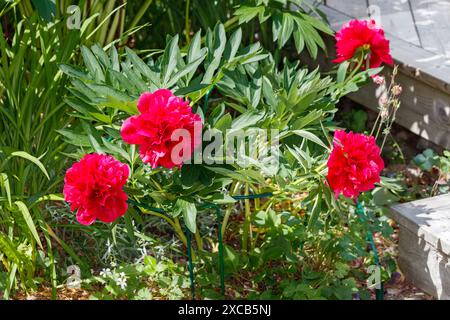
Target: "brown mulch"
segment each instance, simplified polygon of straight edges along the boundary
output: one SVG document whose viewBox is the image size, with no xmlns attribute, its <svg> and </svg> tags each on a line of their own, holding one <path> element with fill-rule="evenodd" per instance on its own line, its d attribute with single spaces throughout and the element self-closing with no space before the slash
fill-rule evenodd
<svg viewBox="0 0 450 320">
<path fill-rule="evenodd" d="M 69 288 L 63 287 L 65 288 L 58 289 L 57 292 L 56 300 L 89 300 L 91 293 L 83 289 L 75 289 Z M 15 300 L 52 300 L 52 291 L 50 287 L 42 287 L 36 292 L 30 293 L 23 292 L 19 292 L 12 298 Z"/>
</svg>

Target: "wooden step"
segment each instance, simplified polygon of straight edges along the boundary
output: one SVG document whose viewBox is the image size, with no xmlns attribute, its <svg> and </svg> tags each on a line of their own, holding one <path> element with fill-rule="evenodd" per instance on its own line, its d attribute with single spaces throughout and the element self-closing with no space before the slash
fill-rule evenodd
<svg viewBox="0 0 450 320">
<path fill-rule="evenodd" d="M 394 220 L 398 223 L 400 228 L 399 239 L 399 266 L 406 278 L 419 288 L 431 295 L 441 299 L 450 300 L 450 194 L 440 196 L 392 206 L 392 212 Z"/>
</svg>

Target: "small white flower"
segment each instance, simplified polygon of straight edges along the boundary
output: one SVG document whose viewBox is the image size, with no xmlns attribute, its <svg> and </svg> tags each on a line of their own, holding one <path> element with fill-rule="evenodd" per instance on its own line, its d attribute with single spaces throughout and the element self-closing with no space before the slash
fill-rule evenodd
<svg viewBox="0 0 450 320">
<path fill-rule="evenodd" d="M 112 261 L 110 264 L 111 267 L 114 268 L 117 266 L 116 262 Z"/>
<path fill-rule="evenodd" d="M 105 278 L 111 276 L 112 274 L 111 270 L 108 268 L 104 269 L 102 269 L 101 273 L 100 271 L 100 276 L 104 277 Z"/>
<path fill-rule="evenodd" d="M 117 280 L 116 278 L 116 283 L 123 291 L 127 286 L 127 282 L 126 278 L 119 278 Z"/>
</svg>

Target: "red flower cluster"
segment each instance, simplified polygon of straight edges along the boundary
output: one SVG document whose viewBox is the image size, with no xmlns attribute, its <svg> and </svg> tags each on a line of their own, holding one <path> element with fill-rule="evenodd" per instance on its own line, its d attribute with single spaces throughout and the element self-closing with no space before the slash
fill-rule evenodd
<svg viewBox="0 0 450 320">
<path fill-rule="evenodd" d="M 340 63 L 353 58 L 358 49 L 362 48 L 363 49 L 370 50 L 369 59 L 370 68 L 375 68 L 379 67 L 384 63 L 391 65 L 394 63 L 390 53 L 389 41 L 385 37 L 383 29 L 377 26 L 374 20 L 367 21 L 365 20 L 351 20 L 350 22 L 346 23 L 336 35 L 336 40 L 337 58 L 332 62 Z"/>
<path fill-rule="evenodd" d="M 142 94 L 138 101 L 138 109 L 141 114 L 131 117 L 124 121 L 121 130 L 121 134 L 124 141 L 130 144 L 136 144 L 140 146 L 140 155 L 144 163 L 149 163 L 154 168 L 161 166 L 168 168 L 172 168 L 175 166 L 181 166 L 183 161 L 189 159 L 192 155 L 193 150 L 200 144 L 201 140 L 198 132 L 194 133 L 194 127 L 201 129 L 201 119 L 199 115 L 193 113 L 187 101 L 173 95 L 171 91 L 166 89 L 161 89 L 152 93 L 148 92 Z M 179 142 L 172 137 L 176 130 L 184 130 L 189 133 L 190 137 Z M 181 143 L 183 147 L 179 154 L 172 154 L 175 147 Z M 191 150 L 190 154 L 183 154 L 183 150 Z"/>
<path fill-rule="evenodd" d="M 361 192 L 369 191 L 375 187 L 374 184 L 380 182 L 380 173 L 384 167 L 384 163 L 380 155 L 380 150 L 376 144 L 375 138 L 351 132 L 347 134 L 343 129 L 335 132 L 334 140 L 333 142 L 334 146 L 327 164 L 328 168 L 328 172 L 327 179 L 337 198 L 341 192 L 345 196 L 351 198 L 356 199 Z"/>
<path fill-rule="evenodd" d="M 78 162 L 74 163 L 72 167 L 68 169 L 65 176 L 63 193 L 66 201 L 71 204 L 71 211 L 77 210 L 77 221 L 84 225 L 91 225 L 97 218 L 102 221 L 108 223 L 112 222 L 127 212 L 127 195 L 122 189 L 128 179 L 129 173 L 129 169 L 127 165 L 120 162 L 111 156 L 93 153 L 87 155 Z"/>
</svg>

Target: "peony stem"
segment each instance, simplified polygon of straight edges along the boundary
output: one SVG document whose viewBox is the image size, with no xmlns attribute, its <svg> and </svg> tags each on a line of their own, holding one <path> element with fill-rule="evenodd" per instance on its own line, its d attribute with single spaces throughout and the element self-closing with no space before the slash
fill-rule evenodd
<svg viewBox="0 0 450 320">
<path fill-rule="evenodd" d="M 189 12 L 190 10 L 190 0 L 188 0 L 186 1 L 185 14 L 185 30 L 186 44 L 189 45 L 190 43 L 190 34 L 189 36 L 190 30 Z"/>
<path fill-rule="evenodd" d="M 361 56 L 359 60 L 357 65 L 356 66 L 352 71 L 348 78 L 346 79 L 351 80 L 361 68 L 363 64 L 364 60 L 365 53 L 363 50 L 361 53 Z"/>
<path fill-rule="evenodd" d="M 373 136 L 374 133 L 379 121 L 381 117 L 381 116 L 380 112 L 377 117 L 373 127 L 371 131 L 370 136 Z"/>
<path fill-rule="evenodd" d="M 242 249 L 246 252 L 248 251 L 248 244 L 249 240 L 250 242 L 252 241 L 251 220 L 250 199 L 245 199 L 245 213 L 243 229 L 242 245 Z M 249 187 L 247 183 L 245 186 L 245 195 L 249 195 Z"/>
<path fill-rule="evenodd" d="M 185 246 L 186 247 L 188 246 L 187 241 L 187 239 L 182 229 L 178 218 L 174 218 L 174 227 L 175 231 Z M 194 252 L 192 252 L 192 256 L 194 257 Z"/>
<path fill-rule="evenodd" d="M 161 218 L 170 224 L 181 241 L 182 241 L 183 245 L 187 247 L 187 240 L 181 228 L 178 218 L 174 218 L 174 220 L 171 219 L 165 215 L 164 214 L 152 211 L 146 211 L 148 210 L 143 211 L 141 208 L 141 212 Z"/>
<path fill-rule="evenodd" d="M 203 250 L 203 241 L 199 232 L 198 227 L 195 234 L 195 237 L 198 249 L 201 250 Z"/>
<path fill-rule="evenodd" d="M 225 212 L 224 219 L 222 223 L 221 231 L 223 239 L 225 232 L 228 222 L 228 221 L 234 205 L 233 204 L 229 204 Z M 235 181 L 231 186 L 230 191 L 231 195 L 233 195 L 236 193 L 240 186 L 239 182 Z"/>
</svg>

